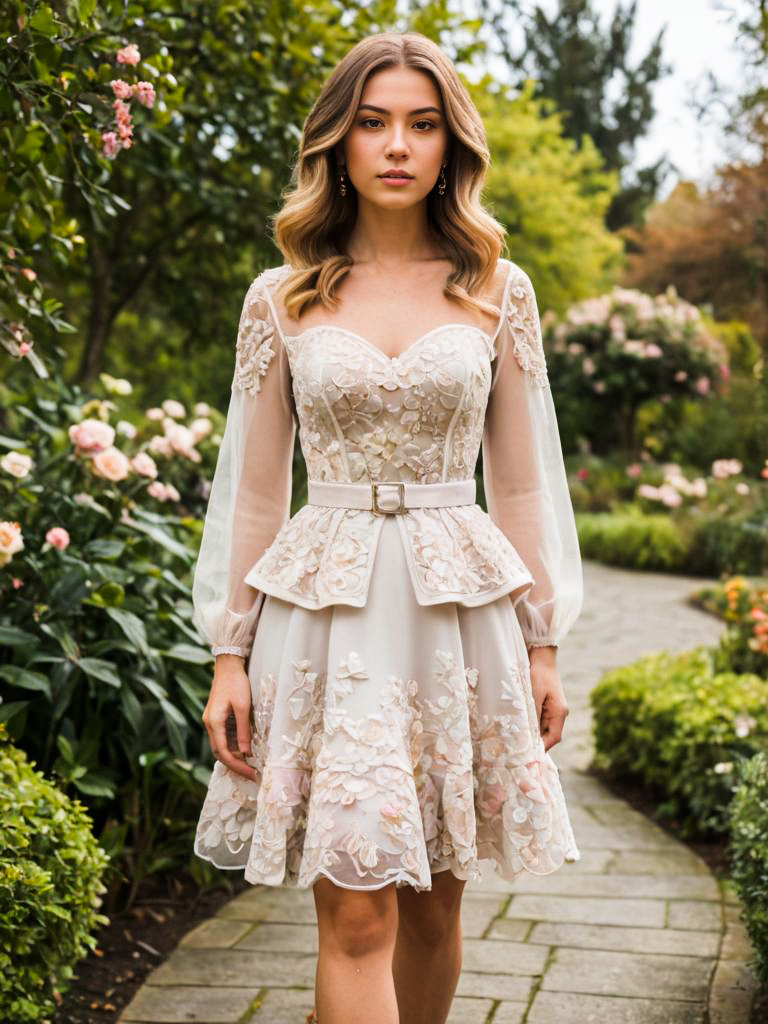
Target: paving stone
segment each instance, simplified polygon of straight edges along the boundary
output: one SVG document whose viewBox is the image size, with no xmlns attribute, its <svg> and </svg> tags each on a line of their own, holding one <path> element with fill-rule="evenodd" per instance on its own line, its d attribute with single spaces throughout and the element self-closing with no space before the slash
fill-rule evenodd
<svg viewBox="0 0 768 1024">
<path fill-rule="evenodd" d="M 575 922 L 591 924 L 605 924 L 626 925 L 630 923 L 640 927 L 660 928 L 664 926 L 665 904 L 663 900 L 648 899 L 594 898 L 583 898 L 571 896 L 522 895 L 514 895 L 505 916 L 509 918 L 522 918 L 530 920 L 546 920 L 560 922 Z"/>
<path fill-rule="evenodd" d="M 446 1024 L 485 1024 L 494 1002 L 490 999 L 476 998 L 465 998 L 456 996 L 453 1001 Z"/>
<path fill-rule="evenodd" d="M 314 1005 L 314 988 L 308 989 L 272 988 L 266 994 L 260 1005 L 253 1015 L 248 1018 L 247 1024 L 302 1024 Z"/>
<path fill-rule="evenodd" d="M 462 966 L 464 970 L 493 973 L 504 973 L 530 975 L 542 973 L 548 954 L 547 948 L 540 946 L 532 946 L 524 942 L 502 941 L 492 941 L 488 939 L 470 939 L 464 938 L 462 944 L 463 957 Z"/>
<path fill-rule="evenodd" d="M 720 952 L 721 960 L 749 961 L 752 957 L 753 949 L 752 944 L 745 926 L 739 922 L 733 922 L 727 924 Z"/>
<path fill-rule="evenodd" d="M 751 1009 L 757 987 L 757 982 L 748 965 L 737 961 L 720 961 L 715 970 L 709 1002 L 710 1017 L 709 1024 L 745 1024 L 750 1018 Z"/>
<path fill-rule="evenodd" d="M 217 916 L 236 920 L 265 921 L 291 923 L 316 923 L 316 914 L 313 896 L 310 890 L 299 890 L 294 888 L 273 886 L 260 888 L 245 892 L 220 908 Z"/>
<path fill-rule="evenodd" d="M 544 977 L 541 987 L 547 991 L 578 992 L 600 995 L 647 997 L 652 992 L 655 998 L 703 1003 L 707 999 L 708 984 L 713 962 L 708 958 L 585 950 L 557 947 L 555 956 Z"/>
<path fill-rule="evenodd" d="M 244 950 L 260 950 L 304 954 L 318 954 L 318 933 L 316 925 L 296 924 L 276 924 L 263 921 L 250 930 L 241 941 L 237 942 L 234 948 Z"/>
<path fill-rule="evenodd" d="M 469 893 L 462 899 L 461 912 L 461 926 L 463 936 L 467 938 L 480 938 L 493 920 L 501 911 L 504 901 L 493 898 L 479 899 Z"/>
<path fill-rule="evenodd" d="M 608 872 L 620 874 L 655 874 L 667 876 L 700 874 L 711 878 L 711 873 L 706 863 L 681 845 L 676 849 L 661 852 L 624 850 L 614 852 Z"/>
<path fill-rule="evenodd" d="M 648 817 L 627 804 L 620 802 L 613 803 L 597 802 L 586 807 L 594 823 L 612 826 L 631 824 L 636 825 L 642 825 L 649 821 Z"/>
<path fill-rule="evenodd" d="M 522 1024 L 527 1004 L 520 1002 L 502 1001 L 497 1007 L 492 1019 L 493 1024 Z M 551 1020 L 548 1024 L 552 1024 Z"/>
<path fill-rule="evenodd" d="M 695 933 L 667 928 L 640 928 L 557 922 L 537 922 L 526 941 L 531 944 L 535 944 L 600 949 L 615 951 L 677 955 L 690 955 L 693 948 L 698 956 L 717 957 L 719 936 L 712 932 Z M 489 938 L 505 938 L 504 928 L 513 922 L 503 920 L 494 924 Z"/>
<path fill-rule="evenodd" d="M 150 976 L 149 986 L 158 988 L 165 985 L 211 985 L 217 987 L 241 985 L 244 977 L 255 986 L 306 987 L 314 985 L 316 957 L 296 954 L 289 957 L 282 953 L 273 953 L 237 949 L 215 950 L 183 949 L 179 947 L 167 961 L 159 966 Z"/>
<path fill-rule="evenodd" d="M 706 1009 L 704 1003 L 699 1003 L 581 994 L 570 994 L 565 1000 L 561 994 L 540 990 L 535 997 L 525 1024 L 602 1024 L 706 1024 Z"/>
<path fill-rule="evenodd" d="M 621 850 L 677 850 L 678 842 L 662 831 L 649 824 L 641 825 L 628 825 L 615 828 L 603 825 L 583 826 L 576 837 L 577 846 L 587 849 L 591 848 Z"/>
<path fill-rule="evenodd" d="M 532 986 L 537 979 L 533 976 L 481 973 L 462 970 L 457 989 L 457 995 L 462 996 L 523 1002 L 527 1002 Z"/>
<path fill-rule="evenodd" d="M 240 921 L 214 917 L 204 922 L 185 935 L 179 944 L 184 947 L 207 948 L 219 948 L 232 946 L 252 929 L 253 925 L 248 921 Z"/>
<path fill-rule="evenodd" d="M 258 986 L 242 987 L 172 986 L 165 987 L 144 985 L 121 1015 L 120 1022 L 141 1022 L 145 1024 L 186 1024 L 190 1022 L 210 1024 L 235 1024 L 241 1020 L 259 994 Z"/>
<path fill-rule="evenodd" d="M 670 900 L 667 925 L 672 928 L 689 929 L 699 931 L 710 930 L 720 933 L 722 926 L 722 907 L 720 903 L 705 902 L 697 900 Z"/>
<path fill-rule="evenodd" d="M 554 895 L 575 895 L 605 897 L 623 897 L 666 898 L 713 901 L 720 907 L 720 890 L 712 876 L 694 875 L 689 876 L 679 875 L 668 877 L 658 874 L 643 875 L 639 874 L 571 874 L 556 871 L 553 875 L 537 876 L 529 875 L 521 879 L 516 891 L 522 893 L 538 893 Z"/>
</svg>

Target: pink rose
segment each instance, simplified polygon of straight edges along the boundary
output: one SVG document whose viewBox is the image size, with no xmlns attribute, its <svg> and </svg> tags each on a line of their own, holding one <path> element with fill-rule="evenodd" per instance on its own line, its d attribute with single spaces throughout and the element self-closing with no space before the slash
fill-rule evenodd
<svg viewBox="0 0 768 1024">
<path fill-rule="evenodd" d="M 663 351 L 661 347 L 654 343 L 649 343 L 645 345 L 645 356 L 653 358 L 658 358 L 663 355 Z"/>
<path fill-rule="evenodd" d="M 698 378 L 695 385 L 696 389 L 700 394 L 705 395 L 709 392 L 710 388 L 710 382 L 707 377 L 701 376 L 703 377 Z"/>
<path fill-rule="evenodd" d="M 19 355 L 24 356 L 28 354 L 31 350 L 31 346 L 25 341 L 20 343 L 19 348 Z"/>
<path fill-rule="evenodd" d="M 129 83 L 121 79 L 116 80 L 111 80 L 110 84 L 116 97 L 123 100 L 129 100 L 132 96 L 135 88 Z"/>
<path fill-rule="evenodd" d="M 156 479 L 158 470 L 155 462 L 147 452 L 138 452 L 131 460 L 131 467 L 140 475 Z"/>
<path fill-rule="evenodd" d="M 102 132 L 101 138 L 102 142 L 102 150 L 105 156 L 111 159 L 116 155 L 120 148 L 116 133 L 112 131 L 108 131 L 106 132 Z"/>
<path fill-rule="evenodd" d="M 59 527 L 52 527 L 47 532 L 45 538 L 48 544 L 62 551 L 68 547 L 70 542 L 70 537 L 66 529 Z"/>
<path fill-rule="evenodd" d="M 136 84 L 135 91 L 137 100 L 143 105 L 149 108 L 153 107 L 156 97 L 154 87 L 151 82 L 141 81 Z"/>
<path fill-rule="evenodd" d="M 116 448 L 111 447 L 93 456 L 93 468 L 99 476 L 112 481 L 118 481 L 126 478 L 131 470 L 130 462 L 124 454 Z"/>
<path fill-rule="evenodd" d="M 166 485 L 158 481 L 154 481 L 148 486 L 147 490 L 150 495 L 158 500 L 163 501 L 171 500 L 176 501 L 180 501 L 180 495 L 176 488 L 171 484 Z"/>
<path fill-rule="evenodd" d="M 634 463 L 627 467 L 626 471 L 629 476 L 633 478 L 638 477 L 642 472 L 642 466 L 638 463 Z"/>
<path fill-rule="evenodd" d="M 109 448 L 113 443 L 115 435 L 115 429 L 103 421 L 91 418 L 70 426 L 68 433 L 70 440 L 74 442 L 79 453 L 92 454 Z"/>
<path fill-rule="evenodd" d="M 117 62 L 131 65 L 135 65 L 139 63 L 141 59 L 140 53 L 136 44 L 131 43 L 117 51 L 116 58 Z"/>
<path fill-rule="evenodd" d="M 23 581 L 19 578 L 14 577 L 12 580 L 12 584 L 14 588 L 14 589 L 18 589 L 23 585 Z"/>
<path fill-rule="evenodd" d="M 36 272 L 31 268 L 26 267 L 21 270 L 22 275 L 26 277 L 28 280 L 32 281 L 36 280 L 37 276 Z"/>
<path fill-rule="evenodd" d="M 589 474 L 588 468 L 582 467 L 578 470 L 577 475 L 579 479 L 586 479 Z"/>
<path fill-rule="evenodd" d="M 166 437 L 162 435 L 154 435 L 149 442 L 149 450 L 157 454 L 169 457 L 173 455 L 173 449 L 170 440 Z"/>
</svg>

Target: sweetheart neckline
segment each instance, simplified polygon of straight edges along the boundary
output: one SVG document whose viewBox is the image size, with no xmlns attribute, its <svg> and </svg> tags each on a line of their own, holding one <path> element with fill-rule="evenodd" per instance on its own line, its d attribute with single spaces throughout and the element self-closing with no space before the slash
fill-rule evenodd
<svg viewBox="0 0 768 1024">
<path fill-rule="evenodd" d="M 460 328 L 472 330 L 481 334 L 491 344 L 493 337 L 479 326 L 455 322 L 451 323 L 438 325 L 420 336 L 403 350 L 398 356 L 389 356 L 363 336 L 347 328 L 330 324 L 311 325 L 295 335 L 290 335 L 281 331 L 283 338 L 290 341 L 295 341 L 314 331 L 323 330 L 337 331 L 350 336 L 364 343 L 388 363 L 397 363 L 404 359 L 407 355 L 423 341 L 438 331 L 453 328 Z"/>
</svg>

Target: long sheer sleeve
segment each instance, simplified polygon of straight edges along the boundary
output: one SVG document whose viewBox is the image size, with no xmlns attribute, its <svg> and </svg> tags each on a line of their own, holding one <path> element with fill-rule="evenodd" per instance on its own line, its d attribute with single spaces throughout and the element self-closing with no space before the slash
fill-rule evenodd
<svg viewBox="0 0 768 1024">
<path fill-rule="evenodd" d="M 583 598 L 582 567 L 574 514 L 568 486 L 555 410 L 548 379 L 538 308 L 530 277 L 520 268 L 512 263 L 505 289 L 497 338 L 497 351 L 482 444 L 484 488 L 489 515 L 513 544 L 534 578 L 534 585 L 515 607 L 527 646 L 558 646 L 580 614 Z"/>
<path fill-rule="evenodd" d="M 212 654 L 233 653 L 247 658 L 251 648 L 254 629 L 265 595 L 244 582 L 244 578 L 290 515 L 295 419 L 289 363 L 264 292 L 263 274 L 252 282 L 245 296 L 238 329 L 233 380 L 225 427 L 209 496 L 200 549 L 192 582 L 193 621 L 212 649 Z"/>
</svg>

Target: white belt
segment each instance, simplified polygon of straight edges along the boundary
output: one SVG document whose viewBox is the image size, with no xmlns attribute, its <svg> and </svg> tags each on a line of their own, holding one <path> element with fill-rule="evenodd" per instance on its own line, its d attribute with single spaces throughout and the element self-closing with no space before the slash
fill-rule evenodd
<svg viewBox="0 0 768 1024">
<path fill-rule="evenodd" d="M 412 508 L 474 504 L 476 500 L 476 479 L 471 479 L 422 484 L 414 482 L 384 481 L 373 481 L 369 483 L 350 483 L 344 482 L 308 480 L 308 503 L 312 504 L 370 510 L 377 514 L 401 514 Z"/>
</svg>

